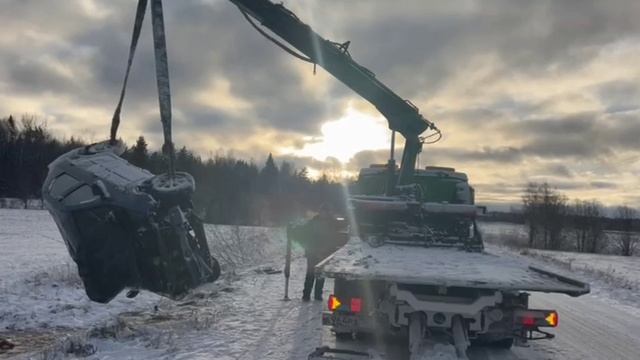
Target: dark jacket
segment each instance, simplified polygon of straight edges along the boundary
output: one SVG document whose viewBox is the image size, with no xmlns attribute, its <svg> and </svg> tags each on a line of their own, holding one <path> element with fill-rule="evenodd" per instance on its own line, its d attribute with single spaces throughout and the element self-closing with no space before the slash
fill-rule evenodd
<svg viewBox="0 0 640 360">
<path fill-rule="evenodd" d="M 293 240 L 299 243 L 305 250 L 305 256 L 309 259 L 317 263 L 330 255 L 345 244 L 347 239 L 346 228 L 343 221 L 339 221 L 335 218 L 327 215 L 318 214 L 303 224 L 296 226 L 292 229 Z"/>
</svg>

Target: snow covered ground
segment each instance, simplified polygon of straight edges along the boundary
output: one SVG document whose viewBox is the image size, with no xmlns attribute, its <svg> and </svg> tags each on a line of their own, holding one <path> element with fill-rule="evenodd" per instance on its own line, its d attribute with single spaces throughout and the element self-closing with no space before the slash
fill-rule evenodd
<svg viewBox="0 0 640 360">
<path fill-rule="evenodd" d="M 616 285 L 623 288 L 640 290 L 640 259 L 637 257 L 630 257 L 568 252 L 564 252 L 537 250 L 528 250 L 524 252 L 527 255 L 563 265 L 570 269 L 590 273 L 594 276 L 608 281 L 617 283 Z"/>
<path fill-rule="evenodd" d="M 175 302 L 144 292 L 134 299 L 127 299 L 121 295 L 105 306 L 87 300 L 71 260 L 53 222 L 46 212 L 30 210 L 0 210 L 0 337 L 9 337 L 18 345 L 14 350 L 0 354 L 0 358 L 71 359 L 81 358 L 94 359 L 306 359 L 308 353 L 321 344 L 336 345 L 336 340 L 329 331 L 321 326 L 320 313 L 324 304 L 317 302 L 303 303 L 299 298 L 304 274 L 304 260 L 297 256 L 292 264 L 291 301 L 283 302 L 283 275 L 274 271 L 282 268 L 284 233 L 279 229 L 207 226 L 211 250 L 221 260 L 226 276 L 215 283 L 201 287 L 181 301 Z M 532 294 L 532 306 L 560 310 L 560 323 L 555 340 L 509 351 L 475 348 L 470 351 L 470 359 L 637 359 L 640 352 L 640 305 L 628 298 L 634 291 L 615 292 L 616 286 L 596 277 L 588 271 L 576 270 L 545 259 L 519 255 L 506 248 L 490 246 L 490 251 L 526 261 L 543 262 L 592 281 L 592 294 L 577 298 L 562 295 Z M 404 359 L 403 350 L 407 347 L 401 340 L 387 345 L 388 359 Z M 352 342 L 338 344 L 344 347 L 370 346 Z M 330 281 L 324 289 L 327 294 L 331 286 Z"/>
<path fill-rule="evenodd" d="M 520 224 L 507 223 L 503 222 L 485 222 L 479 221 L 478 225 L 482 233 L 484 242 L 489 243 L 505 245 L 510 246 L 515 248 L 526 247 L 528 241 L 528 237 L 525 226 Z"/>
<path fill-rule="evenodd" d="M 525 225 L 505 222 L 488 222 L 480 221 L 478 224 L 483 233 L 485 242 L 501 244 L 516 248 L 523 248 L 528 246 L 528 231 Z M 620 254 L 620 242 L 624 232 L 609 230 L 605 230 L 598 246 L 598 253 L 603 254 L 616 255 Z M 575 247 L 575 234 L 568 226 L 562 233 L 561 250 L 572 251 Z M 634 252 L 636 257 L 640 255 L 640 233 L 636 232 L 631 235 L 631 245 L 639 250 Z"/>
<path fill-rule="evenodd" d="M 62 329 L 84 328 L 131 308 L 158 301 L 159 297 L 152 294 L 144 294 L 139 299 L 131 300 L 121 295 L 110 304 L 105 306 L 89 301 L 84 292 L 75 265 L 69 256 L 55 224 L 47 212 L 32 210 L 14 210 L 0 209 L 0 296 L 0 330 L 31 331 L 49 328 Z"/>
<path fill-rule="evenodd" d="M 591 286 L 591 293 L 577 299 L 555 294 L 534 294 L 531 298 L 531 307 L 557 309 L 560 315 L 560 324 L 555 332 L 557 336 L 552 342 L 534 343 L 531 349 L 542 358 L 557 359 L 640 359 L 640 276 L 640 258 L 610 255 L 534 250 L 523 248 L 528 236 L 523 226 L 515 224 L 497 223 L 484 223 L 480 226 L 488 243 L 486 250 L 504 256 L 511 256 L 541 265 L 572 276 L 587 280 Z M 519 353 L 520 349 L 514 349 L 514 353 Z"/>
<path fill-rule="evenodd" d="M 611 255 L 539 250 L 523 248 L 522 243 L 526 244 L 527 235 L 525 229 L 522 225 L 503 223 L 481 223 L 480 226 L 487 244 L 492 251 L 506 255 L 521 255 L 528 260 L 537 260 L 547 266 L 554 266 L 560 270 L 589 280 L 592 285 L 592 295 L 597 296 L 604 292 L 608 296 L 640 308 L 640 258 Z"/>
<path fill-rule="evenodd" d="M 91 302 L 87 299 L 76 269 L 52 219 L 46 211 L 0 209 L 0 288 L 0 337 L 9 337 L 17 346 L 11 352 L 0 353 L 0 358 L 61 358 L 65 353 L 86 354 L 96 352 L 93 356 L 97 358 L 192 358 L 200 353 L 216 359 L 239 358 L 257 340 L 246 334 L 258 334 L 261 329 L 270 329 L 271 318 L 283 316 L 299 323 L 289 325 L 288 331 L 299 333 L 313 317 L 319 317 L 320 303 L 314 303 L 304 308 L 281 302 L 283 274 L 270 275 L 268 270 L 280 264 L 285 243 L 283 229 L 273 229 L 207 225 L 206 229 L 211 249 L 221 263 L 225 276 L 214 284 L 203 286 L 181 302 L 174 302 L 148 292 L 143 292 L 135 299 L 128 299 L 122 294 L 106 305 Z M 191 338 L 203 345 L 184 347 L 172 342 L 185 343 Z M 302 264 L 297 258 L 293 273 L 303 273 Z M 292 290 L 301 288 L 299 275 L 292 284 Z M 279 346 L 271 346 L 281 351 L 286 348 Z M 201 341 L 198 336 L 207 337 L 208 341 Z M 314 335 L 314 341 L 319 343 L 320 337 Z M 310 352 L 310 345 L 305 347 L 304 352 Z M 298 316 L 294 310 L 304 309 Z M 266 340 L 255 344 L 267 344 Z M 319 319 L 316 328 L 320 330 Z"/>
</svg>

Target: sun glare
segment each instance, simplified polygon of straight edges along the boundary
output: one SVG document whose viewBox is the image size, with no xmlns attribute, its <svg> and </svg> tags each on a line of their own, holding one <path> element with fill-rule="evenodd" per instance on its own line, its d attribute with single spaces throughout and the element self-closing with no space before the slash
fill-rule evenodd
<svg viewBox="0 0 640 360">
<path fill-rule="evenodd" d="M 383 118 L 370 116 L 357 110 L 352 107 L 348 107 L 343 115 L 340 119 L 324 123 L 321 128 L 322 135 L 317 138 L 310 138 L 307 144 L 300 150 L 294 151 L 295 155 L 302 156 L 309 156 L 315 159 L 322 161 L 329 157 L 335 158 L 344 164 L 360 151 L 369 150 L 378 150 L 388 148 L 390 143 L 390 133 Z"/>
</svg>

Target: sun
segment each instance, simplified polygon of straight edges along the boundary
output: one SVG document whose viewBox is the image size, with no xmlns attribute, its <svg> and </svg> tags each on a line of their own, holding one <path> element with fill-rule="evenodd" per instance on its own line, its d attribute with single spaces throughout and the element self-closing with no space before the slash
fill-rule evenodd
<svg viewBox="0 0 640 360">
<path fill-rule="evenodd" d="M 357 110 L 350 105 L 339 119 L 324 123 L 321 127 L 321 136 L 312 138 L 307 138 L 307 143 L 302 149 L 292 151 L 296 156 L 308 156 L 318 160 L 323 161 L 330 157 L 337 159 L 343 164 L 348 163 L 351 158 L 359 152 L 366 150 L 377 150 L 390 148 L 390 131 L 387 129 L 386 122 L 383 117 L 375 117 Z"/>
</svg>

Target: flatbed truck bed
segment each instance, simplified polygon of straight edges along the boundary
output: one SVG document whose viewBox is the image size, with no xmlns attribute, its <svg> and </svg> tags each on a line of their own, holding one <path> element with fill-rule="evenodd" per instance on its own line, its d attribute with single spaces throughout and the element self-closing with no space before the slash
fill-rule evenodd
<svg viewBox="0 0 640 360">
<path fill-rule="evenodd" d="M 505 291 L 529 291 L 563 293 L 572 296 L 578 296 L 589 292 L 589 284 L 524 263 L 515 258 L 494 255 L 488 252 L 470 252 L 453 248 L 443 248 L 386 244 L 375 248 L 357 237 L 352 237 L 346 245 L 317 265 L 316 271 L 324 277 L 349 280 L 372 280 L 406 284 L 472 288 Z"/>
</svg>

